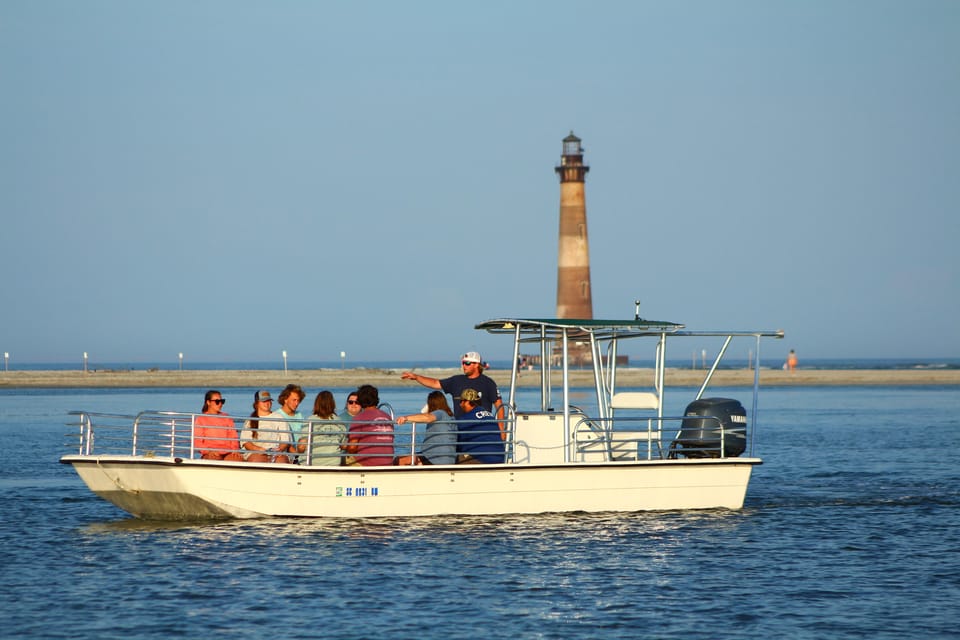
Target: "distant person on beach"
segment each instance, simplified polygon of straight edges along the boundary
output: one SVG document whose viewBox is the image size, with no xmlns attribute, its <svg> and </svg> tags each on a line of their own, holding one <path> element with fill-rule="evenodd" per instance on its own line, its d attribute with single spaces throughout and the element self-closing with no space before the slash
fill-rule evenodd
<svg viewBox="0 0 960 640">
<path fill-rule="evenodd" d="M 796 369 L 798 362 L 797 356 L 794 350 L 792 348 L 789 352 L 784 368 L 792 372 Z"/>
<path fill-rule="evenodd" d="M 313 414 L 309 417 L 310 449 L 310 466 L 341 466 L 341 451 L 340 447 L 346 440 L 347 425 L 341 422 L 328 422 L 338 420 L 334 396 L 329 390 L 323 390 L 318 393 L 315 399 Z M 302 453 L 307 449 L 307 436 L 302 436 L 299 442 L 298 451 Z"/>
<path fill-rule="evenodd" d="M 377 466 L 393 465 L 394 457 L 394 436 L 393 423 L 390 416 L 378 408 L 379 396 L 377 388 L 371 385 L 362 385 L 356 392 L 361 411 L 354 416 L 349 427 L 348 442 L 341 448 L 350 455 L 345 460 L 346 465 Z"/>
<path fill-rule="evenodd" d="M 501 412 L 502 401 L 496 382 L 484 374 L 483 361 L 478 352 L 467 352 L 461 358 L 462 373 L 441 380 L 407 371 L 402 374 L 401 378 L 407 380 L 413 380 L 428 388 L 441 390 L 451 395 L 454 400 L 454 413 L 457 418 L 463 417 L 463 413 L 456 401 L 464 388 L 471 388 L 479 393 L 479 404 L 489 412 L 493 412 L 495 408 L 499 417 Z"/>
<path fill-rule="evenodd" d="M 425 412 L 397 417 L 397 424 L 403 424 L 409 422 L 426 424 L 423 441 L 414 464 L 455 464 L 457 456 L 457 425 L 452 422 L 453 412 L 449 405 L 443 392 L 436 390 L 429 393 Z M 399 464 L 409 464 L 408 460 Z"/>
<path fill-rule="evenodd" d="M 205 395 L 202 415 L 198 415 L 194 420 L 195 437 L 194 446 L 199 452 L 202 459 L 211 460 L 243 461 L 243 455 L 238 451 L 239 443 L 237 432 L 232 419 L 221 410 L 225 402 L 220 391 L 214 390 L 208 390 Z"/>
<path fill-rule="evenodd" d="M 245 459 L 249 462 L 272 462 L 272 456 L 269 449 L 278 445 L 277 441 L 271 438 L 271 434 L 264 434 L 264 438 L 261 438 L 260 423 L 260 418 L 268 417 L 272 412 L 273 399 L 269 391 L 261 390 L 254 393 L 253 409 L 249 419 L 245 421 L 240 438 L 241 446 L 244 451 Z"/>
<path fill-rule="evenodd" d="M 480 399 L 479 392 L 471 388 L 465 388 L 458 399 L 463 417 L 458 419 L 458 464 L 476 464 L 503 463 L 505 459 L 505 444 L 495 417 L 490 412 L 479 405 Z"/>
</svg>

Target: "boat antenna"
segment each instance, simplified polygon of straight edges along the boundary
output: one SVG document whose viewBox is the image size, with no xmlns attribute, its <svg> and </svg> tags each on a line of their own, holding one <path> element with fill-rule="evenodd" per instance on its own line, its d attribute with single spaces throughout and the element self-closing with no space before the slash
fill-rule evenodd
<svg viewBox="0 0 960 640">
<path fill-rule="evenodd" d="M 635 321 L 639 321 L 640 319 L 639 309 L 640 307 L 640 300 L 635 300 Z"/>
</svg>

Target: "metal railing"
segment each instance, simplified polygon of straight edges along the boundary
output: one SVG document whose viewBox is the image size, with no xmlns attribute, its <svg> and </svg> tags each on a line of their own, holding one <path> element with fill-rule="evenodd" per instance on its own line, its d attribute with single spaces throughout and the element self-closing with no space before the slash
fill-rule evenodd
<svg viewBox="0 0 960 640">
<path fill-rule="evenodd" d="M 344 420 L 297 420 L 261 419 L 256 438 L 250 439 L 249 418 L 229 417 L 236 435 L 229 438 L 236 444 L 215 450 L 223 454 L 238 452 L 248 459 L 255 453 L 265 453 L 244 448 L 248 442 L 285 442 L 290 449 L 266 452 L 269 460 L 255 459 L 250 461 L 289 462 L 307 466 L 338 466 L 372 457 L 409 464 L 425 457 L 429 460 L 432 451 L 444 451 L 431 436 L 447 430 L 446 445 L 457 451 L 458 421 L 453 419 L 431 423 L 406 422 L 399 425 L 394 421 L 351 423 Z M 579 462 L 658 460 L 682 458 L 727 458 L 751 453 L 745 424 L 726 424 L 715 416 L 645 416 L 606 418 L 591 417 L 572 406 L 574 425 L 569 445 L 574 453 L 572 460 Z M 126 455 L 152 458 L 189 459 L 200 457 L 197 418 L 203 414 L 146 411 L 135 415 L 81 412 L 71 412 L 74 442 L 71 448 L 81 456 Z M 516 415 L 510 411 L 503 420 L 490 421 L 490 430 L 473 432 L 478 436 L 489 436 L 496 433 L 502 442 L 506 463 L 514 462 L 514 433 Z M 698 421 L 695 437 L 684 431 L 684 420 Z M 357 449 L 347 450 L 351 436 L 360 441 Z"/>
<path fill-rule="evenodd" d="M 255 430 L 250 428 L 249 417 L 219 416 L 230 420 L 232 427 L 220 426 L 211 428 L 232 430 L 237 434 L 226 437 L 206 436 L 212 440 L 229 440 L 236 444 L 230 447 L 216 447 L 203 442 L 197 421 L 203 414 L 156 411 L 145 411 L 135 415 L 86 412 L 69 412 L 76 420 L 70 423 L 74 443 L 69 447 L 81 456 L 125 455 L 155 458 L 198 458 L 202 451 L 214 451 L 220 454 L 240 453 L 245 459 L 256 453 L 267 454 L 270 462 L 289 462 L 310 466 L 337 466 L 371 457 L 395 459 L 429 457 L 432 451 L 440 451 L 433 435 L 445 431 L 453 435 L 445 441 L 456 452 L 459 421 L 453 419 L 428 423 L 385 421 L 354 422 L 347 420 L 294 420 L 263 416 Z M 490 422 L 489 430 L 471 430 L 475 436 L 496 436 L 502 444 L 506 463 L 512 461 L 514 414 L 509 414 L 504 419 Z M 248 449 L 246 443 L 277 445 L 272 451 Z M 345 450 L 351 438 L 358 440 L 356 451 Z"/>
<path fill-rule="evenodd" d="M 746 425 L 725 426 L 723 420 L 714 416 L 698 416 L 694 418 L 699 424 L 697 430 L 684 429 L 684 421 L 690 421 L 692 416 L 655 416 L 604 418 L 592 418 L 582 414 L 573 426 L 573 448 L 577 461 L 617 461 L 656 460 L 684 458 L 718 458 L 737 457 L 747 452 L 749 443 L 746 438 Z"/>
</svg>

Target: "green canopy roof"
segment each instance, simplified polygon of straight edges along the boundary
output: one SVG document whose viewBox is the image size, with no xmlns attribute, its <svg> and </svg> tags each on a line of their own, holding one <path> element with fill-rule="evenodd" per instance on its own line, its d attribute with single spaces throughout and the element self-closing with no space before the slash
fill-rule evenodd
<svg viewBox="0 0 960 640">
<path fill-rule="evenodd" d="M 519 326 L 521 335 L 533 339 L 544 337 L 551 339 L 562 336 L 565 330 L 570 337 L 580 337 L 592 334 L 599 340 L 666 333 L 673 333 L 684 328 L 684 325 L 671 322 L 640 319 L 629 320 L 578 319 L 562 318 L 500 318 L 486 321 L 476 325 L 476 329 L 496 334 L 508 334 L 515 335 Z"/>
<path fill-rule="evenodd" d="M 522 341 L 526 342 L 544 339 L 549 340 L 560 339 L 566 330 L 568 338 L 582 339 L 592 334 L 596 340 L 618 339 L 666 334 L 677 336 L 760 336 L 783 338 L 784 334 L 782 330 L 714 331 L 685 331 L 685 325 L 671 322 L 642 319 L 624 320 L 553 318 L 501 318 L 484 321 L 474 327 L 479 330 L 485 330 L 493 334 L 504 334 L 515 335 L 519 326 Z"/>
</svg>

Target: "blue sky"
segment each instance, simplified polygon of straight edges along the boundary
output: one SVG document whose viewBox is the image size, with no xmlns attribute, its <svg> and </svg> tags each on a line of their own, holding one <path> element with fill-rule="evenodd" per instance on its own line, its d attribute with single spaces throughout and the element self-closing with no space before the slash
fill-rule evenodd
<svg viewBox="0 0 960 640">
<path fill-rule="evenodd" d="M 276 360 L 283 349 L 294 362 L 336 359 L 421 361 L 451 359 L 474 347 L 490 358 L 508 358 L 508 344 L 472 329 L 481 320 L 505 316 L 549 316 L 555 312 L 559 186 L 555 171 L 563 137 L 574 130 L 585 147 L 594 317 L 632 317 L 634 298 L 642 300 L 642 315 L 704 329 L 785 329 L 788 338 L 766 346 L 764 355 L 778 360 L 792 347 L 805 357 L 960 357 L 960 221 L 960 3 L 954 1 L 506 2 L 138 2 L 1 0 L 0 5 L 0 213 L 2 217 L 0 347 L 15 362 L 77 361 L 85 350 L 94 361 L 214 361 Z"/>
</svg>

